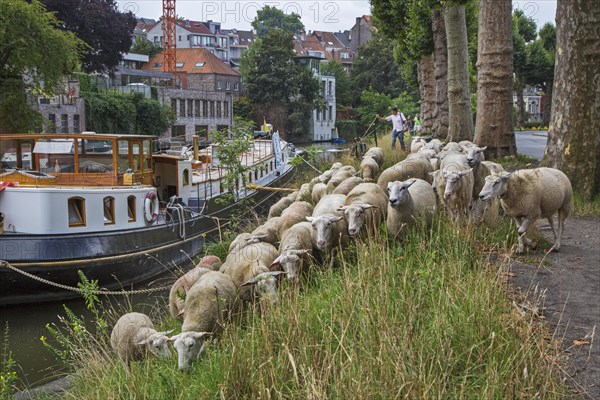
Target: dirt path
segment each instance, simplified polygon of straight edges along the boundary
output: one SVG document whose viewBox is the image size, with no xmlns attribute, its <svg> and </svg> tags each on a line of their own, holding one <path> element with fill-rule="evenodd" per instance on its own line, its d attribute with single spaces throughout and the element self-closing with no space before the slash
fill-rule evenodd
<svg viewBox="0 0 600 400">
<path fill-rule="evenodd" d="M 544 300 L 541 305 L 544 309 L 543 314 L 549 324 L 549 329 L 554 338 L 562 340 L 562 347 L 570 361 L 570 367 L 567 373 L 572 377 L 573 389 L 576 398 L 589 399 L 600 399 L 600 218 L 574 217 L 567 219 L 560 253 L 550 253 L 544 261 L 544 254 L 539 251 L 530 254 L 511 265 L 514 287 L 525 293 L 534 305 L 537 285 L 538 291 L 546 289 Z M 547 222 L 538 221 L 539 230 L 549 243 L 554 240 Z"/>
</svg>

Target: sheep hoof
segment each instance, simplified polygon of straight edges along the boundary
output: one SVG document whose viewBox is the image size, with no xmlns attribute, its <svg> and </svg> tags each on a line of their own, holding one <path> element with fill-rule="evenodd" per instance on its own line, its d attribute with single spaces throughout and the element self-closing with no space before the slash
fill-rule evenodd
<svg viewBox="0 0 600 400">
<path fill-rule="evenodd" d="M 550 251 L 555 252 L 559 252 L 560 250 L 560 246 L 553 245 L 551 249 L 550 250 Z"/>
<path fill-rule="evenodd" d="M 533 241 L 530 241 L 528 245 L 530 249 L 535 250 L 537 246 L 537 242 L 536 242 L 532 240 Z"/>
</svg>

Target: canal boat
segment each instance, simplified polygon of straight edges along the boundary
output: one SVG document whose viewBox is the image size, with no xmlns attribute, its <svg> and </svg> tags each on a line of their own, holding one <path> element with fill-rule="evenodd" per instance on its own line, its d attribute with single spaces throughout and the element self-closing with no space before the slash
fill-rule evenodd
<svg viewBox="0 0 600 400">
<path fill-rule="evenodd" d="M 291 176 L 292 167 L 288 161 L 294 156 L 293 146 L 280 139 L 276 132 L 270 140 L 255 140 L 250 150 L 240 156 L 248 172 L 238 178 L 235 193 L 229 193 L 222 182 L 228 173 L 227 167 L 219 163 L 215 144 L 199 149 L 196 141 L 193 148 L 156 154 L 152 152 L 154 136 L 100 134 L 84 132 L 80 134 L 0 134 L 0 305 L 60 300 L 80 295 L 65 288 L 75 287 L 80 280 L 79 270 L 89 279 L 97 280 L 100 287 L 109 290 L 127 288 L 146 281 L 182 264 L 191 265 L 191 260 L 202 251 L 205 243 L 227 227 L 234 218 L 239 218 L 239 205 L 243 202 L 259 209 L 275 199 L 276 192 L 247 189 L 247 182 L 259 187 L 284 185 Z"/>
</svg>

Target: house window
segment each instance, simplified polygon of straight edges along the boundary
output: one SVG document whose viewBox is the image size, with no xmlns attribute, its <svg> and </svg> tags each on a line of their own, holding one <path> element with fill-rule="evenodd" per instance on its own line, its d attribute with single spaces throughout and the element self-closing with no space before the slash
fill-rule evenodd
<svg viewBox="0 0 600 400">
<path fill-rule="evenodd" d="M 239 84 L 240 83 L 236 82 L 234 84 L 234 91 L 239 91 Z"/>
<path fill-rule="evenodd" d="M 223 104 L 224 104 L 224 117 L 227 118 L 229 117 L 229 104 L 226 100 Z"/>
<path fill-rule="evenodd" d="M 200 100 L 194 100 L 195 105 L 194 110 L 194 116 L 196 117 L 200 117 Z"/>
<path fill-rule="evenodd" d="M 159 42 L 159 38 L 158 36 L 154 36 L 153 39 L 154 44 L 158 44 Z"/>
<path fill-rule="evenodd" d="M 115 203 L 115 199 L 112 197 L 105 197 L 103 200 L 104 223 L 104 225 L 108 225 L 116 223 L 115 222 L 115 211 L 114 207 Z"/>
<path fill-rule="evenodd" d="M 66 114 L 61 114 L 61 133 L 68 133 L 68 115 Z"/>
<path fill-rule="evenodd" d="M 203 68 L 205 64 L 205 62 L 198 62 L 195 64 L 195 68 Z"/>
<path fill-rule="evenodd" d="M 172 111 L 177 117 L 177 99 L 171 99 L 171 105 Z"/>
<path fill-rule="evenodd" d="M 320 116 L 321 112 L 318 108 L 316 111 L 316 121 L 319 121 L 320 120 Z"/>
<path fill-rule="evenodd" d="M 180 34 L 178 37 L 178 41 L 182 41 L 182 37 Z"/>
<path fill-rule="evenodd" d="M 135 222 L 136 220 L 136 197 L 132 195 L 128 196 L 127 200 L 128 216 L 128 222 Z"/>
<path fill-rule="evenodd" d="M 185 117 L 186 115 L 186 104 L 185 99 L 180 99 L 180 116 Z"/>
<path fill-rule="evenodd" d="M 192 99 L 188 99 L 188 103 L 187 116 L 189 117 L 193 117 L 193 101 Z"/>
<path fill-rule="evenodd" d="M 331 104 L 329 107 L 329 120 L 333 120 L 333 112 Z"/>
<path fill-rule="evenodd" d="M 183 68 L 184 64 L 184 62 L 176 62 L 176 68 Z"/>
<path fill-rule="evenodd" d="M 80 115 L 78 114 L 74 114 L 73 117 L 73 133 L 80 133 Z"/>
<path fill-rule="evenodd" d="M 326 121 L 327 119 L 327 110 L 325 107 L 323 110 L 323 113 L 322 117 L 323 121 Z"/>
<path fill-rule="evenodd" d="M 153 64 L 153 68 L 156 69 L 158 69 L 162 67 L 162 63 L 158 62 L 157 62 Z"/>
<path fill-rule="evenodd" d="M 47 131 L 50 133 L 56 133 L 56 118 L 55 114 L 52 114 L 52 113 L 48 115 L 48 124 Z"/>
<path fill-rule="evenodd" d="M 183 172 L 183 186 L 188 186 L 190 184 L 189 171 L 188 169 L 184 169 Z"/>
<path fill-rule="evenodd" d="M 232 82 L 228 81 L 226 83 L 226 89 L 227 91 L 231 90 L 231 83 Z"/>
<path fill-rule="evenodd" d="M 216 104 L 216 116 L 217 118 L 221 118 L 222 112 L 222 103 L 221 101 L 217 101 Z"/>
<path fill-rule="evenodd" d="M 206 118 L 207 116 L 208 118 L 208 102 L 207 100 L 203 100 L 202 103 L 202 116 Z"/>
<path fill-rule="evenodd" d="M 333 83 L 332 81 L 328 81 L 328 93 L 329 95 L 333 95 L 333 87 L 332 83 Z"/>
<path fill-rule="evenodd" d="M 69 227 L 78 227 L 86 225 L 85 214 L 85 200 L 80 197 L 73 197 L 68 199 L 68 209 Z"/>
<path fill-rule="evenodd" d="M 213 118 L 215 117 L 215 101 L 210 101 L 210 117 Z"/>
<path fill-rule="evenodd" d="M 218 80 L 216 83 L 216 86 L 217 90 L 222 90 L 222 81 Z"/>
</svg>

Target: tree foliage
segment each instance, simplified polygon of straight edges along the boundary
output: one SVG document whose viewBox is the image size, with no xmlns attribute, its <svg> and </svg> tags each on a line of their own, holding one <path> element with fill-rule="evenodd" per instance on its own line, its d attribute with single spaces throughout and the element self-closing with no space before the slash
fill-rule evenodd
<svg viewBox="0 0 600 400">
<path fill-rule="evenodd" d="M 62 21 L 61 28 L 74 33 L 89 46 L 82 59 L 82 69 L 87 72 L 112 72 L 121 60 L 121 54 L 126 53 L 130 50 L 132 43 L 132 34 L 136 24 L 136 19 L 131 12 L 122 13 L 118 11 L 116 0 L 41 0 L 46 6 L 49 11 L 54 12 L 58 20 Z"/>
<path fill-rule="evenodd" d="M 305 29 L 299 15 L 295 13 L 287 14 L 273 6 L 273 7 L 267 5 L 258 11 L 257 12 L 257 17 L 253 20 L 252 25 L 259 37 L 267 35 L 272 29 L 279 29 L 294 34 L 302 32 Z"/>
<path fill-rule="evenodd" d="M 135 41 L 130 50 L 130 52 L 137 54 L 142 54 L 147 55 L 151 58 L 162 51 L 162 47 L 156 44 L 155 44 L 143 37 L 138 36 Z"/>
<path fill-rule="evenodd" d="M 406 117 L 415 115 L 419 113 L 419 108 L 418 101 L 412 96 L 405 92 L 396 97 L 392 97 L 386 94 L 372 90 L 366 90 L 361 93 L 361 105 L 356 110 L 359 117 L 360 126 L 359 130 L 366 130 L 377 114 L 384 116 L 390 115 L 391 107 L 396 106 L 399 112 L 403 113 Z"/>
<path fill-rule="evenodd" d="M 64 76 L 76 70 L 83 45 L 72 33 L 61 31 L 58 27 L 58 22 L 52 14 L 46 11 L 42 4 L 36 0 L 29 2 L 0 0 L 0 94 L 0 129 L 16 132 L 31 130 L 39 119 L 39 115 L 30 108 L 27 99 L 28 92 L 52 94 L 56 86 Z"/>
</svg>

